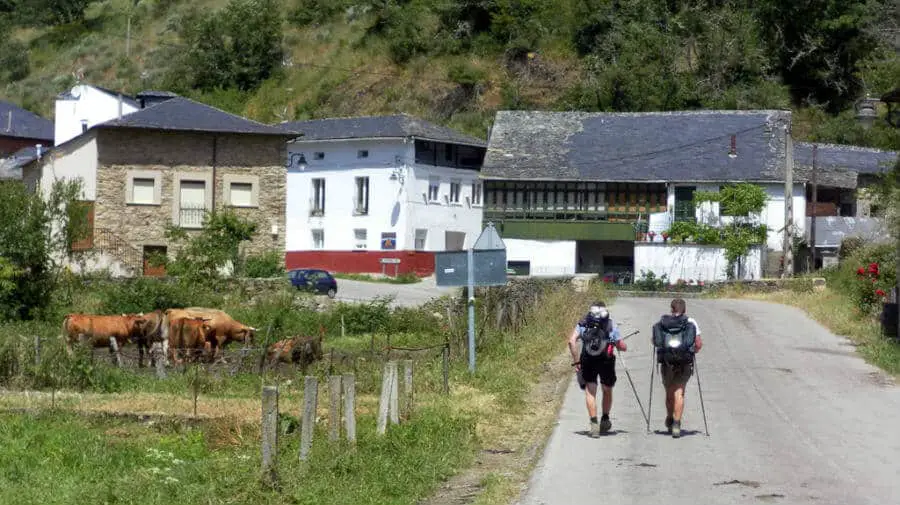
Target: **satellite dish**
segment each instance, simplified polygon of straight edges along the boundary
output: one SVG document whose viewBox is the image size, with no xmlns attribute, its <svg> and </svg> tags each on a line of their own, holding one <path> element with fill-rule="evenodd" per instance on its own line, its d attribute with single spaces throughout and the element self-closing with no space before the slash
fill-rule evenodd
<svg viewBox="0 0 900 505">
<path fill-rule="evenodd" d="M 75 86 L 71 91 L 71 95 L 75 98 L 80 98 L 81 94 L 81 90 L 80 86 Z"/>
</svg>

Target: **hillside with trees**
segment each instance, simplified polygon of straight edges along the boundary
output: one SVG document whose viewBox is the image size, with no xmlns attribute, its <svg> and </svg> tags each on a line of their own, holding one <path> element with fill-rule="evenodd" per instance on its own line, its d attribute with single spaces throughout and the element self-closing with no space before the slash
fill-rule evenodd
<svg viewBox="0 0 900 505">
<path fill-rule="evenodd" d="M 78 80 L 130 93 L 146 89 L 167 89 L 264 122 L 323 117 L 405 112 L 455 127 L 484 138 L 496 109 L 532 109 L 603 111 L 640 111 L 709 108 L 789 108 L 795 111 L 795 136 L 804 139 L 900 149 L 900 131 L 881 122 L 867 132 L 856 123 L 854 104 L 868 92 L 874 98 L 900 86 L 900 0 L 808 0 L 800 3 L 769 0 L 201 0 L 0 0 L 0 96 L 52 118 L 54 96 Z"/>
</svg>

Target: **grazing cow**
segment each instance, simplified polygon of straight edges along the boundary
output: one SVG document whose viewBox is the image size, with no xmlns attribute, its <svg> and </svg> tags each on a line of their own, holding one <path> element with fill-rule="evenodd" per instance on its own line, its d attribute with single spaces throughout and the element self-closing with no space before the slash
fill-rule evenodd
<svg viewBox="0 0 900 505">
<path fill-rule="evenodd" d="M 322 335 L 318 337 L 308 336 L 299 336 L 278 341 L 271 345 L 267 351 L 267 358 L 270 363 L 274 364 L 278 362 L 291 363 L 298 363 L 303 367 L 323 358 L 322 345 Z"/>
<path fill-rule="evenodd" d="M 145 351 L 154 343 L 162 342 L 163 327 L 164 321 L 164 313 L 159 309 L 147 314 L 140 314 L 144 318 L 138 322 L 139 331 L 133 339 L 138 347 L 139 355 L 139 367 L 144 367 L 144 357 Z M 150 355 L 151 366 L 155 366 L 156 356 Z"/>
<path fill-rule="evenodd" d="M 176 365 L 182 362 L 177 356 L 177 350 L 184 350 L 190 361 L 194 361 L 200 354 L 210 355 L 211 343 L 209 339 L 212 333 L 212 328 L 208 325 L 209 320 L 204 318 L 185 318 L 169 320 L 168 345 L 171 361 Z"/>
<path fill-rule="evenodd" d="M 197 307 L 191 307 L 184 309 L 170 309 L 165 312 L 165 317 L 169 320 L 186 317 L 193 318 L 200 317 L 209 319 L 208 323 L 214 332 L 211 337 L 212 343 L 214 360 L 228 343 L 234 341 L 252 343 L 255 336 L 256 328 L 245 325 L 235 320 L 222 310 Z M 162 330 L 166 332 L 166 324 Z M 220 359 L 224 363 L 224 356 Z M 168 339 L 164 338 L 164 342 Z"/>
<path fill-rule="evenodd" d="M 63 337 L 66 343 L 67 352 L 71 356 L 73 352 L 73 345 L 77 342 L 87 341 L 94 348 L 109 347 L 111 353 L 110 338 L 114 339 L 120 348 L 136 337 L 140 332 L 145 319 L 143 315 L 135 314 L 109 315 L 69 314 L 63 319 L 62 329 Z"/>
</svg>

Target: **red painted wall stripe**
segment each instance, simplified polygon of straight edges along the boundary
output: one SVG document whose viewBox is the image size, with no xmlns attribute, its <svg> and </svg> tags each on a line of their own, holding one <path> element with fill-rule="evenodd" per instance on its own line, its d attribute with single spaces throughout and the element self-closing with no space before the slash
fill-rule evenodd
<svg viewBox="0 0 900 505">
<path fill-rule="evenodd" d="M 400 265 L 384 264 L 385 272 L 392 275 L 396 265 L 398 274 L 413 273 L 419 276 L 428 276 L 434 274 L 435 262 L 434 253 L 417 251 L 288 251 L 285 256 L 285 262 L 287 270 L 301 268 L 316 268 L 338 273 L 382 273 L 381 258 L 400 258 Z"/>
</svg>

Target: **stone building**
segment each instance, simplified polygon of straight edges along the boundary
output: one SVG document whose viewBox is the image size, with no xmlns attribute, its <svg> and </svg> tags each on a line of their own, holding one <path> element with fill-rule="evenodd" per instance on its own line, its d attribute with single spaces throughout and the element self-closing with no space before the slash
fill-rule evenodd
<svg viewBox="0 0 900 505">
<path fill-rule="evenodd" d="M 54 149 L 41 162 L 26 169 L 25 180 L 39 180 L 43 191 L 49 191 L 54 180 L 62 178 L 81 178 L 84 184 L 84 199 L 90 208 L 91 236 L 75 248 L 94 252 L 87 268 L 110 268 L 123 274 L 159 275 L 163 272 L 150 266 L 146 260 L 154 253 L 174 254 L 177 244 L 167 241 L 166 230 L 170 224 L 196 234 L 202 226 L 204 217 L 210 210 L 229 208 L 257 223 L 257 233 L 244 249 L 247 254 L 284 250 L 286 181 L 285 154 L 286 141 L 298 136 L 283 129 L 261 124 L 182 97 L 171 97 L 137 111 L 97 125 Z"/>
</svg>

